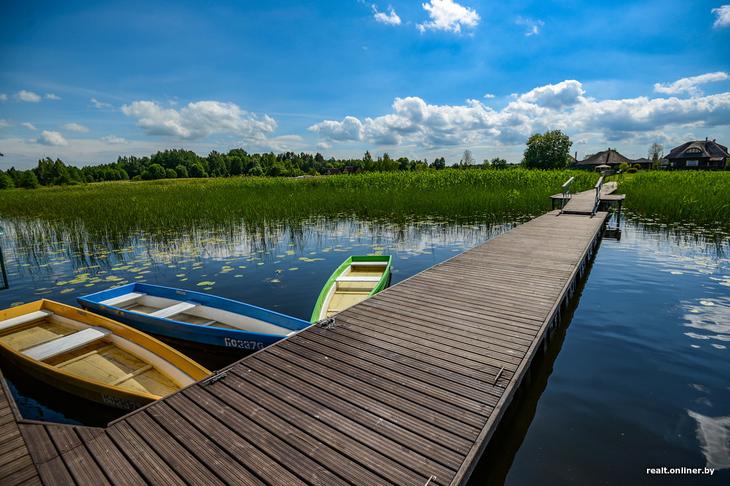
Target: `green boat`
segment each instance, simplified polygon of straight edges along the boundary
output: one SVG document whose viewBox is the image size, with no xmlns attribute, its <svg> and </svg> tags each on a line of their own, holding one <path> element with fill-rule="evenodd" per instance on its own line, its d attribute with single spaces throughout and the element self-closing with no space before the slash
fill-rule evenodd
<svg viewBox="0 0 730 486">
<path fill-rule="evenodd" d="M 318 298 L 311 317 L 311 322 L 315 322 L 332 316 L 376 294 L 387 287 L 390 282 L 392 256 L 351 256 L 340 265 L 329 278 L 323 288 Z"/>
</svg>

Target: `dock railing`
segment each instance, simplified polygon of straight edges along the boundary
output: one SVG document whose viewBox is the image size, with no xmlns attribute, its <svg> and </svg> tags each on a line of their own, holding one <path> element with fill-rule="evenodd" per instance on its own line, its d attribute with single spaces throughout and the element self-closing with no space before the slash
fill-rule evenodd
<svg viewBox="0 0 730 486">
<path fill-rule="evenodd" d="M 599 207 L 601 198 L 601 192 L 603 184 L 604 178 L 604 176 L 601 176 L 594 187 L 595 189 L 595 200 L 593 209 L 591 214 L 594 215 L 597 211 Z"/>
<path fill-rule="evenodd" d="M 560 211 L 562 212 L 564 207 L 566 203 L 569 199 L 571 194 L 571 187 L 576 177 L 570 177 L 562 186 L 562 192 L 561 207 Z"/>
</svg>

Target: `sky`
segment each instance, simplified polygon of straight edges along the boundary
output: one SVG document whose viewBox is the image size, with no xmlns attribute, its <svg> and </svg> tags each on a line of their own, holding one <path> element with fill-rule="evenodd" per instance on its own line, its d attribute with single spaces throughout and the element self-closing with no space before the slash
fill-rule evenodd
<svg viewBox="0 0 730 486">
<path fill-rule="evenodd" d="M 62 2 L 3 2 L 0 6 L 0 154 L 0 169 L 34 166 L 38 159 L 47 156 L 78 165 L 112 162 L 120 155 L 148 155 L 167 148 L 186 148 L 201 154 L 241 147 L 250 152 L 271 151 L 320 152 L 327 157 L 360 157 L 364 151 L 432 160 L 443 155 L 454 164 L 468 148 L 478 161 L 499 156 L 518 163 L 530 134 L 558 128 L 569 134 L 580 159 L 611 146 L 631 158 L 645 157 L 652 142 L 662 143 L 666 151 L 690 139 L 714 139 L 730 145 L 730 5 L 717 1 L 524 1 L 430 0 L 378 2 L 351 0 L 312 2 L 287 1 L 99 2 L 69 0 Z"/>
</svg>

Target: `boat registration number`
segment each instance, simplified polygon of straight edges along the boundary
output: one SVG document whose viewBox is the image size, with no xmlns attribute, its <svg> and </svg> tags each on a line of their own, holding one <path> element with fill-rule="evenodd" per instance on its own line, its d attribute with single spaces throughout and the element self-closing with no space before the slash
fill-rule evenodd
<svg viewBox="0 0 730 486">
<path fill-rule="evenodd" d="M 263 343 L 256 341 L 242 340 L 230 338 L 224 338 L 224 343 L 226 347 L 230 347 L 249 350 L 257 350 L 264 348 Z"/>
</svg>

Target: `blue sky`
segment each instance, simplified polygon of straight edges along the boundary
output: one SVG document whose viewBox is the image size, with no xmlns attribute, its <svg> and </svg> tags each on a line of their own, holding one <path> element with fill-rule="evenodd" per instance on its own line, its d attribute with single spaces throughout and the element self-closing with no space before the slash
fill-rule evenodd
<svg viewBox="0 0 730 486">
<path fill-rule="evenodd" d="M 612 146 L 629 156 L 642 157 L 654 140 L 669 148 L 691 138 L 711 137 L 730 144 L 730 6 L 718 1 L 585 2 L 436 0 L 378 2 L 343 0 L 328 2 L 59 2 L 5 3 L 0 18 L 0 147 L 0 168 L 31 166 L 42 156 L 60 157 L 71 163 L 110 162 L 121 154 L 145 155 L 164 148 L 183 147 L 202 153 L 242 146 L 250 151 L 319 151 L 328 156 L 359 156 L 363 151 L 432 158 L 443 155 L 454 163 L 468 147 L 478 160 L 499 155 L 517 163 L 530 133 L 558 127 L 569 133 L 580 156 Z"/>
</svg>

